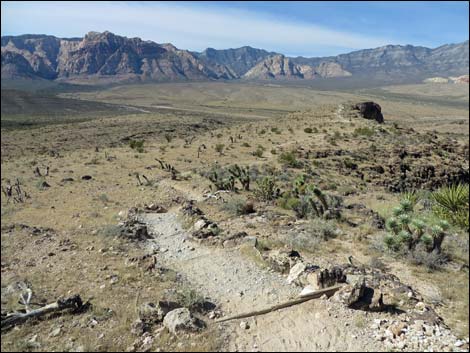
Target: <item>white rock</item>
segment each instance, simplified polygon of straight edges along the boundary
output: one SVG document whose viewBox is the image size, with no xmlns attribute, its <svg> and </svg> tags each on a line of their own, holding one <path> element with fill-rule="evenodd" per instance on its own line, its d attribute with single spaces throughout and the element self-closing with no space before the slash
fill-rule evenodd
<svg viewBox="0 0 470 353">
<path fill-rule="evenodd" d="M 301 297 L 306 296 L 315 292 L 315 290 L 312 285 L 307 285 L 307 286 L 303 288 L 299 295 Z"/>
<path fill-rule="evenodd" d="M 241 328 L 246 330 L 250 328 L 249 324 L 247 322 L 243 321 L 240 323 L 240 328 Z"/>
<path fill-rule="evenodd" d="M 195 319 L 187 308 L 180 308 L 171 311 L 166 315 L 163 321 L 164 326 L 172 333 L 175 334 L 180 330 L 191 331 L 196 331 L 198 328 L 197 323 Z"/>
<path fill-rule="evenodd" d="M 306 266 L 304 263 L 300 262 L 298 263 L 292 267 L 290 271 L 287 279 L 287 283 L 290 284 L 294 281 L 305 271 L 306 267 Z"/>
<path fill-rule="evenodd" d="M 203 228 L 207 225 L 207 221 L 203 219 L 200 219 L 196 222 L 195 223 L 193 227 L 195 231 L 197 231 Z"/>
<path fill-rule="evenodd" d="M 61 331 L 61 327 L 58 327 L 52 331 L 51 332 L 49 335 L 51 337 L 56 337 L 60 335 Z"/>
</svg>

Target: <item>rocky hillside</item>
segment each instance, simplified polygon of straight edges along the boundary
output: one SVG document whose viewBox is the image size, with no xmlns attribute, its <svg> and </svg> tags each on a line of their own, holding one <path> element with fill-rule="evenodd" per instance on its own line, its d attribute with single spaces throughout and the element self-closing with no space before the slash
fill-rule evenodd
<svg viewBox="0 0 470 353">
<path fill-rule="evenodd" d="M 235 49 L 217 50 L 212 48 L 208 48 L 200 53 L 194 53 L 199 59 L 210 65 L 222 65 L 228 69 L 235 77 L 240 77 L 256 65 L 268 57 L 277 54 L 261 49 L 257 49 L 247 46 Z"/>
<path fill-rule="evenodd" d="M 255 66 L 244 75 L 243 78 L 250 79 L 314 79 L 320 77 L 327 78 L 351 76 L 351 73 L 343 69 L 338 63 L 325 61 L 316 66 L 305 64 L 306 65 L 296 64 L 295 59 L 288 58 L 279 54 L 267 58 Z"/>
<path fill-rule="evenodd" d="M 379 77 L 383 79 L 461 75 L 468 73 L 469 66 L 468 41 L 460 44 L 445 45 L 435 49 L 422 47 L 391 45 L 373 49 L 362 50 L 334 57 L 316 58 L 290 58 L 283 55 L 249 47 L 221 50 L 209 48 L 200 53 L 179 49 L 171 44 L 160 44 L 135 38 L 122 37 L 106 31 L 102 33 L 90 32 L 82 38 L 60 38 L 44 35 L 3 36 L 1 40 L 2 79 L 12 79 L 21 78 L 55 80 L 70 80 L 87 78 L 143 81 L 205 80 L 210 79 L 307 79 L 355 76 Z"/>
</svg>

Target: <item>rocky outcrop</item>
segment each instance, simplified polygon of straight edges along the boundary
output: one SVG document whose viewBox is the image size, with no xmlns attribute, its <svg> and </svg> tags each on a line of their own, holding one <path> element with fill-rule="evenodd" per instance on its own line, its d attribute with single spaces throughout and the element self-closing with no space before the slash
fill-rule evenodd
<svg viewBox="0 0 470 353">
<path fill-rule="evenodd" d="M 117 80 L 155 80 L 160 81 L 186 79 L 235 78 L 225 67 L 217 65 L 211 66 L 205 64 L 189 51 L 179 49 L 169 44 L 160 45 L 151 41 L 144 41 L 139 38 L 129 38 L 116 35 L 107 31 L 102 33 L 92 32 L 87 33 L 82 39 L 61 39 L 50 36 L 38 36 L 2 37 L 2 78 L 10 78 L 18 76 L 35 77 L 49 79 L 100 78 L 113 78 Z"/>
<path fill-rule="evenodd" d="M 243 77 L 246 79 L 260 79 L 264 80 L 269 79 L 281 79 L 285 80 L 292 79 L 308 79 L 323 78 L 344 77 L 351 76 L 351 73 L 343 69 L 338 63 L 330 62 L 321 62 L 317 67 L 305 64 L 296 64 L 295 60 L 279 54 L 265 59 L 248 71 Z"/>
<path fill-rule="evenodd" d="M 379 123 L 383 123 L 384 122 L 384 118 L 381 111 L 381 107 L 379 104 L 372 102 L 364 102 L 356 104 L 354 108 L 359 111 L 362 117 L 366 119 L 373 120 L 377 121 Z"/>
</svg>

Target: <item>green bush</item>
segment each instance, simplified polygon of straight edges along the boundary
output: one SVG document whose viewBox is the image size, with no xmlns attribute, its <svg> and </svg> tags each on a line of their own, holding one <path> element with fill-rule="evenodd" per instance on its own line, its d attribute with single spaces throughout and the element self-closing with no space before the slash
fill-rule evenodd
<svg viewBox="0 0 470 353">
<path fill-rule="evenodd" d="M 305 127 L 304 132 L 310 134 L 313 132 L 312 128 L 308 127 L 310 128 L 306 128 Z"/>
<path fill-rule="evenodd" d="M 303 163 L 297 159 L 296 154 L 293 150 L 288 152 L 283 152 L 279 157 L 279 162 L 283 164 L 285 166 L 293 168 L 301 168 L 303 165 Z"/>
<path fill-rule="evenodd" d="M 222 208 L 229 213 L 233 215 L 238 215 L 236 216 L 250 214 L 254 212 L 255 212 L 253 203 L 244 199 L 246 198 L 234 198 L 230 200 L 229 200 L 225 203 L 224 204 Z"/>
<path fill-rule="evenodd" d="M 312 252 L 316 250 L 321 243 L 335 237 L 337 233 L 337 229 L 334 221 L 330 221 L 322 219 L 312 219 L 306 226 L 304 231 L 298 231 L 287 234 L 282 237 L 283 242 L 287 244 L 294 249 Z"/>
<path fill-rule="evenodd" d="M 253 156 L 260 158 L 263 157 L 264 151 L 264 149 L 258 147 L 255 151 L 252 152 Z"/>
<path fill-rule="evenodd" d="M 221 143 L 217 144 L 216 143 L 215 148 L 216 152 L 218 152 L 220 156 L 222 155 L 225 145 L 223 144 L 219 144 Z"/>
<path fill-rule="evenodd" d="M 367 127 L 359 127 L 361 128 L 356 128 L 353 133 L 353 136 L 357 137 L 360 136 L 370 137 L 374 135 L 375 133 L 376 132 L 372 129 Z"/>
<path fill-rule="evenodd" d="M 143 153 L 144 151 L 143 144 L 144 146 L 144 140 L 130 140 L 129 142 L 129 146 L 133 149 L 140 153 Z"/>
</svg>

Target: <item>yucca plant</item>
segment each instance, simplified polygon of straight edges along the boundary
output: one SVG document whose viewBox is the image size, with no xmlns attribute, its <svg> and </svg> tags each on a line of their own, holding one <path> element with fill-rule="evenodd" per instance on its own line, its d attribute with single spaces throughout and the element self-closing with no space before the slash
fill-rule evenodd
<svg viewBox="0 0 470 353">
<path fill-rule="evenodd" d="M 438 224 L 432 225 L 419 218 L 414 210 L 413 202 L 406 198 L 400 201 L 400 205 L 393 208 L 393 216 L 386 220 L 386 228 L 388 233 L 384 239 L 385 247 L 391 251 L 396 252 L 400 250 L 405 246 L 408 251 L 414 252 L 419 243 L 423 244 L 427 252 L 441 253 L 442 244 L 449 228 L 449 223 L 444 220 L 440 220 Z"/>
<path fill-rule="evenodd" d="M 464 228 L 468 230 L 469 228 L 469 184 L 459 184 L 443 187 L 431 194 L 431 198 L 434 204 L 433 211 L 436 215 L 456 225 Z"/>
<path fill-rule="evenodd" d="M 403 193 L 401 199 L 404 201 L 406 201 L 413 205 L 413 208 L 420 200 L 420 195 L 414 190 L 412 191 L 408 191 Z"/>
</svg>

